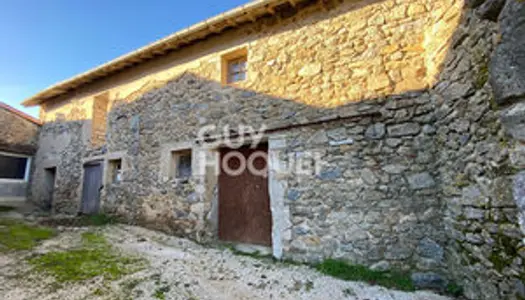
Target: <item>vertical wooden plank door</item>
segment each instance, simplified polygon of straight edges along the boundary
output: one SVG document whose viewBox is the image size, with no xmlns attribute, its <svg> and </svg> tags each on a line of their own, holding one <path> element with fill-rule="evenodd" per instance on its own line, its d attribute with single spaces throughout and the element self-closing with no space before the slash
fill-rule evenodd
<svg viewBox="0 0 525 300">
<path fill-rule="evenodd" d="M 248 162 L 249 156 L 258 151 L 262 151 L 267 154 L 268 149 L 266 144 L 254 149 L 247 147 L 243 147 L 239 149 L 221 149 L 221 172 L 219 176 L 219 236 L 220 240 L 271 246 L 271 234 L 272 222 L 270 208 L 268 186 L 268 177 L 252 173 L 246 167 L 239 175 L 235 176 L 230 175 L 225 172 L 223 162 L 224 156 L 233 151 L 240 153 Z M 267 162 L 265 158 L 259 157 L 255 159 L 253 164 L 257 170 L 262 170 L 266 168 Z M 230 169 L 237 170 L 241 164 L 240 159 L 233 157 L 228 160 L 228 165 Z"/>
<path fill-rule="evenodd" d="M 84 165 L 84 176 L 82 198 L 81 212 L 84 214 L 95 214 L 99 212 L 100 200 L 100 193 L 102 185 L 102 172 L 103 168 L 101 162 L 97 162 Z"/>
</svg>

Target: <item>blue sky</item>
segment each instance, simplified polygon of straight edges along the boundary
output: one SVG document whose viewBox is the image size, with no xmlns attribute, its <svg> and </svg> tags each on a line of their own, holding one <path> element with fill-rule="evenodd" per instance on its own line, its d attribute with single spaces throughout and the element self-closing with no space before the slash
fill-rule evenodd
<svg viewBox="0 0 525 300">
<path fill-rule="evenodd" d="M 55 83 L 87 70 L 147 44 L 183 28 L 247 2 L 249 0 L 196 0 L 192 1 L 170 0 L 1 0 L 0 4 L 0 100 L 5 102 L 34 116 L 38 115 L 38 108 L 23 108 L 18 104 L 24 99 Z"/>
</svg>

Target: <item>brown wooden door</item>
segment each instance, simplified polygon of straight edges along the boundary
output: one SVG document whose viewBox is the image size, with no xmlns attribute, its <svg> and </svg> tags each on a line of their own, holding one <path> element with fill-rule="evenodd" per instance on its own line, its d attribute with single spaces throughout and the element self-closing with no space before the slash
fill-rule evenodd
<svg viewBox="0 0 525 300">
<path fill-rule="evenodd" d="M 254 149 L 244 147 L 237 149 L 221 149 L 221 172 L 219 176 L 219 239 L 226 241 L 230 241 L 264 245 L 271 245 L 271 230 L 272 222 L 269 202 L 268 183 L 268 178 L 259 174 L 254 174 L 246 168 L 237 176 L 228 175 L 224 170 L 223 161 L 224 156 L 233 151 L 241 154 L 247 162 L 250 156 L 257 151 L 261 151 L 267 154 L 267 144 Z M 266 159 L 259 157 L 255 159 L 253 164 L 257 170 L 262 170 L 266 168 L 267 164 Z M 239 169 L 240 159 L 234 157 L 227 160 L 230 169 L 235 170 Z"/>
</svg>

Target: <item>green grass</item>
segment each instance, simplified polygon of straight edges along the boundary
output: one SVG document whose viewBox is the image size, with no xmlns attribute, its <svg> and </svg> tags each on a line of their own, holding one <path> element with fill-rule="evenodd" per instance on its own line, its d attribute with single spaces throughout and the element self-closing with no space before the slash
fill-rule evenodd
<svg viewBox="0 0 525 300">
<path fill-rule="evenodd" d="M 165 294 L 170 291 L 170 287 L 168 286 L 164 286 L 157 288 L 154 293 L 153 296 L 155 299 L 159 299 L 162 300 L 166 299 Z"/>
<path fill-rule="evenodd" d="M 87 232 L 82 235 L 82 247 L 67 251 L 59 251 L 51 252 L 29 259 L 28 262 L 34 266 L 35 270 L 54 276 L 58 282 L 66 282 L 81 281 L 103 275 L 105 279 L 114 280 L 118 279 L 125 275 L 133 273 L 141 269 L 144 260 L 126 257 L 115 252 L 103 236 L 95 233 Z"/>
<path fill-rule="evenodd" d="M 446 286 L 446 290 L 447 294 L 449 294 L 455 297 L 459 297 L 463 295 L 463 288 L 457 284 L 453 282 L 451 282 Z"/>
<path fill-rule="evenodd" d="M 94 215 L 90 215 L 82 216 L 82 221 L 85 225 L 98 226 L 102 226 L 110 224 L 114 224 L 117 223 L 117 219 L 115 217 L 104 214 L 96 214 Z"/>
<path fill-rule="evenodd" d="M 373 285 L 378 285 L 390 288 L 406 291 L 414 291 L 415 288 L 410 277 L 406 274 L 388 271 L 373 271 L 364 266 L 352 265 L 340 260 L 328 259 L 315 266 L 317 270 L 324 274 L 349 281 L 359 281 L 366 282 Z"/>
<path fill-rule="evenodd" d="M 55 236 L 55 231 L 49 228 L 29 225 L 19 221 L 2 219 L 4 220 L 0 220 L 0 252 L 26 250 L 30 250 L 37 245 L 40 241 L 48 239 Z"/>
</svg>

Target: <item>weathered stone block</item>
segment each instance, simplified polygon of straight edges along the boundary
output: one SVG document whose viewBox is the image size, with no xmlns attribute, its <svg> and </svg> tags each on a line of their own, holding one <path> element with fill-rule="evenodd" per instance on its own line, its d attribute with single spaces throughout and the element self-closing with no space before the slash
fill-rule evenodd
<svg viewBox="0 0 525 300">
<path fill-rule="evenodd" d="M 381 139 L 385 134 L 385 124 L 381 123 L 376 123 L 372 125 L 371 125 L 366 129 L 365 133 L 365 137 L 369 138 L 370 139 Z"/>
<path fill-rule="evenodd" d="M 407 177 L 408 182 L 411 189 L 416 190 L 434 187 L 435 186 L 435 182 L 433 178 L 429 173 L 425 172 L 417 174 L 415 174 Z"/>
<path fill-rule="evenodd" d="M 518 103 L 508 108 L 501 112 L 501 120 L 503 124 L 506 131 L 514 138 L 521 141 L 525 141 L 525 102 L 521 102 L 523 103 Z"/>
<path fill-rule="evenodd" d="M 334 180 L 340 178 L 341 178 L 342 174 L 340 169 L 339 168 L 335 168 L 333 169 L 332 169 L 321 171 L 319 175 L 318 176 L 319 179 L 324 180 Z"/>
<path fill-rule="evenodd" d="M 414 273 L 410 276 L 415 286 L 422 289 L 428 288 L 433 289 L 443 289 L 446 284 L 446 282 L 442 276 L 436 273 L 430 272 L 426 272 L 428 273 Z"/>
<path fill-rule="evenodd" d="M 465 217 L 470 220 L 484 220 L 485 216 L 485 210 L 471 207 L 466 207 L 464 213 Z"/>
<path fill-rule="evenodd" d="M 494 179 L 494 180 L 490 186 L 490 188 L 492 195 L 492 200 L 491 207 L 513 207 L 517 204 L 514 201 L 512 191 L 512 181 L 510 177 L 499 177 Z"/>
<path fill-rule="evenodd" d="M 476 186 L 469 186 L 462 189 L 462 193 L 461 202 L 462 205 L 468 205 L 472 206 L 481 207 L 487 205 L 489 201 L 489 198 L 482 194 L 481 190 Z"/>
<path fill-rule="evenodd" d="M 513 196 L 515 201 L 518 208 L 519 216 L 519 221 L 521 228 L 522 232 L 525 233 L 525 170 L 515 175 L 513 185 Z"/>
<path fill-rule="evenodd" d="M 322 67 L 321 63 L 312 63 L 304 66 L 299 70 L 298 75 L 304 77 L 308 77 L 316 75 L 320 73 L 322 69 Z"/>
<path fill-rule="evenodd" d="M 407 170 L 408 168 L 407 166 L 396 164 L 391 164 L 383 167 L 383 169 L 386 173 L 393 174 L 400 174 Z"/>
<path fill-rule="evenodd" d="M 438 243 L 431 239 L 427 237 L 423 238 L 425 239 L 420 240 L 417 250 L 418 254 L 422 257 L 430 259 L 437 261 L 442 261 L 444 256 L 444 249 Z"/>
<path fill-rule="evenodd" d="M 301 192 L 296 189 L 289 189 L 287 193 L 287 199 L 291 201 L 295 201 L 299 199 L 302 194 L 302 192 Z"/>
<path fill-rule="evenodd" d="M 416 123 L 401 123 L 403 124 L 399 124 L 388 126 L 387 130 L 390 137 L 398 137 L 410 135 L 415 135 L 419 133 L 421 129 L 420 125 Z"/>
</svg>

